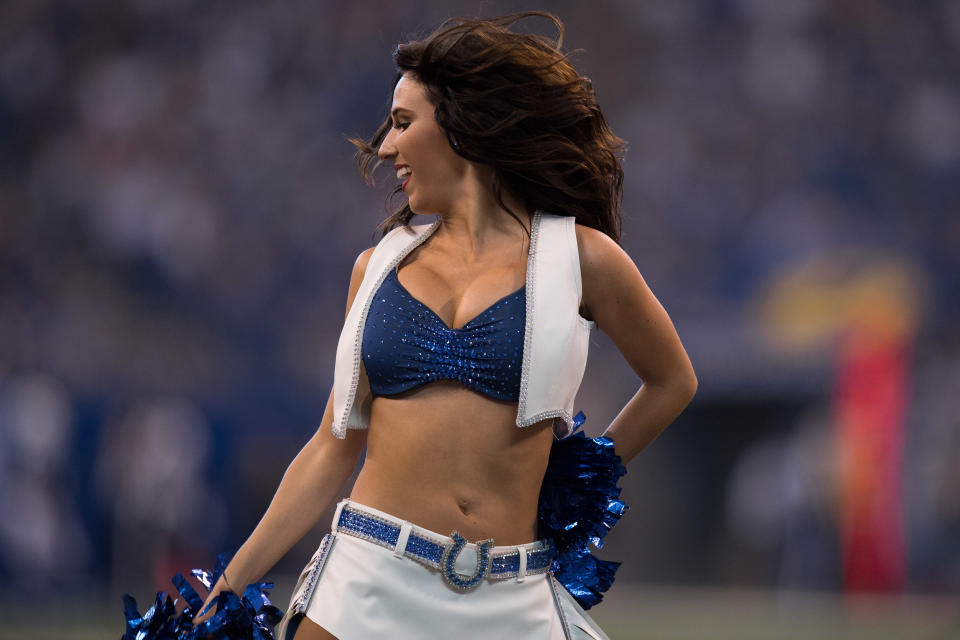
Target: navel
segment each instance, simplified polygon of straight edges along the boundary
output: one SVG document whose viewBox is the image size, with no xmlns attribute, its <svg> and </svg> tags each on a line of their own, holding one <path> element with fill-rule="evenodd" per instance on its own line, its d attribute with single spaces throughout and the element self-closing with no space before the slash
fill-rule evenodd
<svg viewBox="0 0 960 640">
<path fill-rule="evenodd" d="M 457 505 L 463 515 L 469 515 L 472 513 L 474 504 L 473 505 L 473 501 L 463 497 L 456 498 Z"/>
</svg>

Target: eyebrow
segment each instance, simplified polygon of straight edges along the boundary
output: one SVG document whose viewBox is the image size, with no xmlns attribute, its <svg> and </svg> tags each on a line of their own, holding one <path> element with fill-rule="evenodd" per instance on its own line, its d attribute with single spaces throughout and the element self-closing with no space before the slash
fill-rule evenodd
<svg viewBox="0 0 960 640">
<path fill-rule="evenodd" d="M 415 113 L 410 110 L 402 107 L 397 107 L 392 110 L 390 114 L 392 118 L 393 117 L 399 112 L 403 111 L 404 112 L 412 114 Z"/>
</svg>

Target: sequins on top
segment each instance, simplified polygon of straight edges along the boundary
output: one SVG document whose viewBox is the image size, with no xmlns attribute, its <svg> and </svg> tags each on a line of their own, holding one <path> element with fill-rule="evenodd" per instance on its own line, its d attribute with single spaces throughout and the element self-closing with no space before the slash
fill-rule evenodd
<svg viewBox="0 0 960 640">
<path fill-rule="evenodd" d="M 517 401 L 519 394 L 526 313 L 525 285 L 516 291 L 501 298 L 460 328 L 451 329 L 431 309 L 411 295 L 398 280 L 397 269 L 392 269 L 384 279 L 370 306 L 363 332 L 362 357 L 373 396 L 394 395 L 436 380 L 448 379 L 457 381 L 470 388 L 500 400 Z"/>
</svg>

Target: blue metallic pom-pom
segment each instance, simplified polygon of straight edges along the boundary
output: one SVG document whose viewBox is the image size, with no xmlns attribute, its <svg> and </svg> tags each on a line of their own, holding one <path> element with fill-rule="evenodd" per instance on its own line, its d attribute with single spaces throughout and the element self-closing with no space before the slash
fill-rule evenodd
<svg viewBox="0 0 960 640">
<path fill-rule="evenodd" d="M 591 553 L 590 546 L 601 549 L 604 537 L 619 520 L 628 508 L 619 498 L 621 490 L 617 482 L 627 471 L 614 451 L 614 443 L 606 437 L 587 438 L 580 430 L 586 418 L 582 411 L 574 417 L 574 431 L 564 439 L 554 442 L 540 494 L 538 509 L 540 535 L 552 538 L 559 554 L 550 567 L 558 581 L 565 587 L 585 610 L 599 602 L 612 584 L 620 563 L 600 560 Z"/>
<path fill-rule="evenodd" d="M 282 617 L 282 612 L 270 603 L 267 590 L 273 588 L 273 583 L 265 582 L 247 584 L 242 597 L 230 591 L 221 591 L 210 606 L 216 606 L 216 613 L 195 627 L 191 621 L 199 613 L 204 600 L 179 572 L 171 580 L 187 605 L 178 616 L 175 608 L 177 602 L 164 592 L 157 593 L 155 604 L 142 616 L 138 612 L 136 600 L 129 595 L 124 595 L 124 612 L 126 620 L 126 631 L 120 640 L 275 640 L 273 629 Z M 195 568 L 192 573 L 209 592 L 221 576 L 229 561 L 229 555 L 220 553 L 212 574 Z"/>
</svg>

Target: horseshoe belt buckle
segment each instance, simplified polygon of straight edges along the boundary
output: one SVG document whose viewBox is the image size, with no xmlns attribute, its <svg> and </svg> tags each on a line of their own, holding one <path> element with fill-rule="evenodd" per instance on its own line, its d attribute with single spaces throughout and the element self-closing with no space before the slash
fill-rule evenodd
<svg viewBox="0 0 960 640">
<path fill-rule="evenodd" d="M 477 542 L 477 562 L 473 574 L 469 576 L 462 576 L 455 571 L 454 566 L 458 557 L 468 541 L 455 530 L 450 535 L 453 541 L 444 548 L 440 563 L 440 569 L 443 580 L 451 587 L 462 592 L 468 592 L 476 589 L 489 571 L 490 561 L 489 551 L 494 545 L 493 538 Z"/>
</svg>

